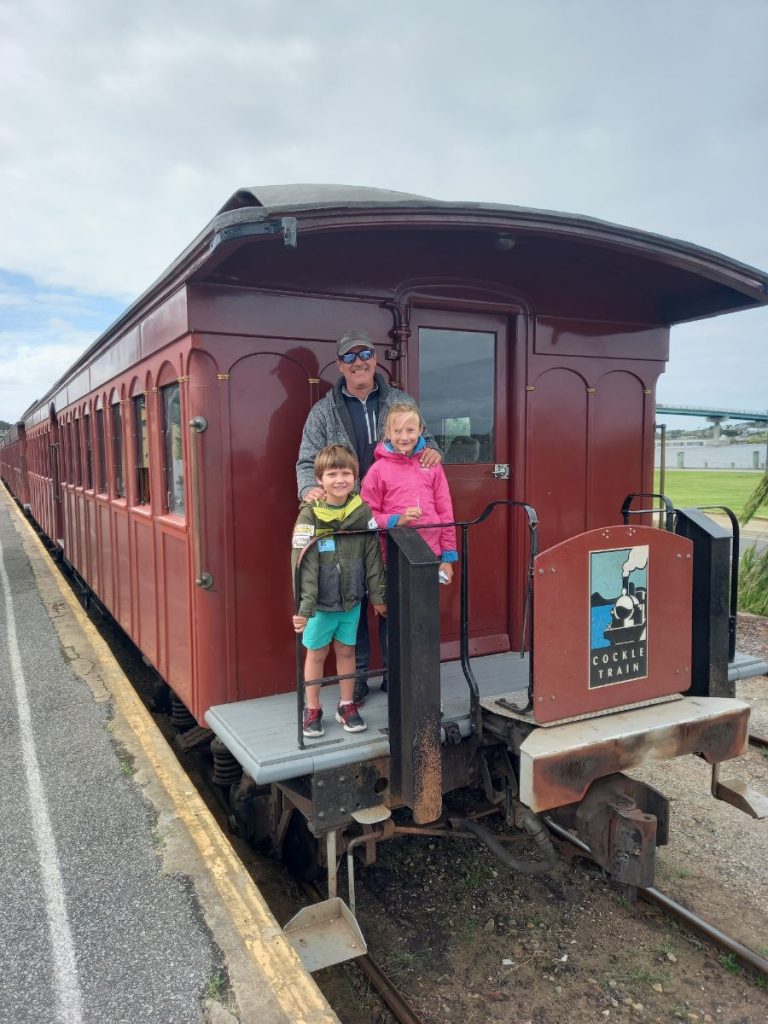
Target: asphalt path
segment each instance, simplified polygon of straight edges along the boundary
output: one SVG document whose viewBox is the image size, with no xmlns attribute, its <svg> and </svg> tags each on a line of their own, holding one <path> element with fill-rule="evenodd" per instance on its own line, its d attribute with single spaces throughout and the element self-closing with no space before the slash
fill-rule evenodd
<svg viewBox="0 0 768 1024">
<path fill-rule="evenodd" d="M 768 548 L 768 520 L 755 518 L 745 525 L 740 527 L 740 542 L 739 544 L 741 553 L 749 547 L 754 547 L 759 555 Z"/>
<path fill-rule="evenodd" d="M 131 763 L 109 737 L 107 703 L 96 703 L 86 684 L 73 674 L 37 592 L 31 567 L 5 509 L 0 505 L 0 699 L 5 712 L 0 720 L 0 915 L 3 952 L 0 994 L 0 1022 L 28 1024 L 201 1024 L 203 991 L 222 963 L 183 876 L 163 874 L 153 814 L 131 774 Z"/>
</svg>

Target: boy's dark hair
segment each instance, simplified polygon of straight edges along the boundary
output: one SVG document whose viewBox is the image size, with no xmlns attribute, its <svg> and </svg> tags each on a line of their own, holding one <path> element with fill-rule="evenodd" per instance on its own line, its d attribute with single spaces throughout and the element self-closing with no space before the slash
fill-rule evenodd
<svg viewBox="0 0 768 1024">
<path fill-rule="evenodd" d="M 345 445 L 334 444 L 326 446 L 320 450 L 315 459 L 314 468 L 316 479 L 319 481 L 325 471 L 332 469 L 351 469 L 357 479 L 359 472 L 359 463 L 354 453 Z"/>
</svg>

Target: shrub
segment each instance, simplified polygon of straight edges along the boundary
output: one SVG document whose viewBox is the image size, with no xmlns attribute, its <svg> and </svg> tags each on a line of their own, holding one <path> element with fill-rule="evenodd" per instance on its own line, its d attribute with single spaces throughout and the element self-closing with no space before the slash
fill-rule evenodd
<svg viewBox="0 0 768 1024">
<path fill-rule="evenodd" d="M 741 557 L 739 576 L 739 610 L 764 616 L 768 616 L 768 547 L 759 555 L 754 548 L 748 548 Z"/>
</svg>

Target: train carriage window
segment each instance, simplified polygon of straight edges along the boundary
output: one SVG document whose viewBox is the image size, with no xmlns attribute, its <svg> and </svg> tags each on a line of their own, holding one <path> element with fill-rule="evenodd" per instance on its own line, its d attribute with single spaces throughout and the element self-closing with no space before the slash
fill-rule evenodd
<svg viewBox="0 0 768 1024">
<path fill-rule="evenodd" d="M 69 484 L 74 485 L 75 481 L 75 471 L 73 445 L 73 422 L 70 420 L 67 424 L 66 440 L 67 446 L 67 480 Z"/>
<path fill-rule="evenodd" d="M 146 397 L 144 393 L 132 398 L 133 412 L 133 422 L 135 449 L 136 469 L 137 504 L 141 505 L 150 504 L 149 436 L 147 417 Z"/>
<path fill-rule="evenodd" d="M 123 441 L 121 407 L 120 400 L 116 399 L 111 406 L 112 444 L 112 452 L 114 471 L 114 496 L 124 498 L 126 494 L 123 467 Z"/>
<path fill-rule="evenodd" d="M 429 328 L 419 328 L 419 405 L 428 428 L 441 446 L 446 464 L 495 462 L 494 416 L 495 334 L 490 332 Z"/>
<path fill-rule="evenodd" d="M 180 391 L 178 382 L 161 388 L 163 413 L 165 474 L 167 511 L 181 515 L 185 515 L 184 474 L 181 424 Z"/>
<path fill-rule="evenodd" d="M 89 490 L 93 490 L 93 458 L 91 428 L 91 418 L 89 414 L 85 414 L 83 418 L 83 436 L 85 467 L 85 487 Z"/>
<path fill-rule="evenodd" d="M 81 441 L 81 423 L 80 419 L 75 419 L 74 424 L 75 480 L 76 487 L 82 486 L 82 464 Z"/>
<path fill-rule="evenodd" d="M 107 480 L 105 446 L 104 419 L 104 410 L 100 408 L 95 411 L 96 427 L 97 469 L 97 488 L 99 494 L 107 494 Z"/>
<path fill-rule="evenodd" d="M 59 489 L 60 485 L 59 472 L 59 459 L 57 453 L 58 444 L 50 443 L 49 446 L 50 476 L 52 481 L 54 498 L 55 502 L 59 500 Z"/>
</svg>

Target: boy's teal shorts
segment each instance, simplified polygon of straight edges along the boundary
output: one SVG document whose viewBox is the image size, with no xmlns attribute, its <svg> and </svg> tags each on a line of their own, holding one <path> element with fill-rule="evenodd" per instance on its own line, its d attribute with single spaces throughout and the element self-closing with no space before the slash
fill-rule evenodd
<svg viewBox="0 0 768 1024">
<path fill-rule="evenodd" d="M 322 648 L 329 644 L 334 639 L 348 646 L 355 646 L 361 606 L 358 604 L 348 611 L 317 611 L 314 616 L 309 619 L 302 635 L 302 642 L 305 648 L 313 650 Z"/>
</svg>

